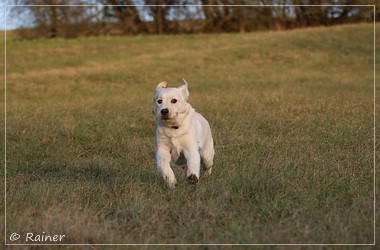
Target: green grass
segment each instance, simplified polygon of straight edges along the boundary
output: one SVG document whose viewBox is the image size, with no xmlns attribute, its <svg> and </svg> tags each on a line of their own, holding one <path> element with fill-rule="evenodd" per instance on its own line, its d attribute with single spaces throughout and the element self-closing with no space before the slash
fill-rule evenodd
<svg viewBox="0 0 380 250">
<path fill-rule="evenodd" d="M 72 40 L 7 41 L 7 238 L 14 231 L 24 236 L 28 232 L 36 233 L 66 234 L 65 243 L 373 243 L 373 25 L 362 24 L 279 32 L 261 32 L 244 34 L 116 37 L 83 38 Z M 175 170 L 180 186 L 172 190 L 166 187 L 155 166 L 155 119 L 151 112 L 156 83 L 166 80 L 172 85 L 179 85 L 183 76 L 190 84 L 190 103 L 210 121 L 214 137 L 216 152 L 213 175 L 201 178 L 198 186 L 190 186 L 181 179 L 179 170 Z M 23 238 L 15 243 L 25 243 Z"/>
</svg>

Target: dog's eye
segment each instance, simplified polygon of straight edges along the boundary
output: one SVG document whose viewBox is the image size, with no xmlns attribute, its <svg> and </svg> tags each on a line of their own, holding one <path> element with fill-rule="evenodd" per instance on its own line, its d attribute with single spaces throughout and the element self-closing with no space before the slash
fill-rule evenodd
<svg viewBox="0 0 380 250">
<path fill-rule="evenodd" d="M 159 105 L 160 104 L 162 103 L 162 100 L 159 100 L 157 101 Z"/>
<path fill-rule="evenodd" d="M 177 99 L 173 99 L 172 98 L 171 103 L 176 103 L 177 101 Z"/>
</svg>

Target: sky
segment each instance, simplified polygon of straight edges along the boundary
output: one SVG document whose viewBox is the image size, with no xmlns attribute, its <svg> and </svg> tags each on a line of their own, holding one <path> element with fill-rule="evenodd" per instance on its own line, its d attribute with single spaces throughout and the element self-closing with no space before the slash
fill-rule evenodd
<svg viewBox="0 0 380 250">
<path fill-rule="evenodd" d="M 22 26 L 27 26 L 25 20 L 25 19 L 29 17 L 26 16 L 14 18 L 10 18 L 10 6 L 6 7 L 5 6 L 6 4 L 10 5 L 14 2 L 11 0 L 0 0 L 0 30 L 6 30 L 4 29 L 11 30 L 16 29 Z M 143 19 L 148 21 L 152 21 L 152 19 L 145 10 L 144 14 L 144 9 L 140 7 L 138 7 L 142 16 Z M 189 12 L 194 14 L 195 16 L 196 11 L 196 7 L 189 7 Z M 137 0 L 134 1 L 135 4 L 143 4 L 144 2 Z M 15 8 L 24 8 L 21 6 L 19 6 Z M 88 0 L 89 4 L 91 4 L 91 0 Z M 170 20 L 170 15 L 169 18 Z"/>
<path fill-rule="evenodd" d="M 0 10 L 1 8 L 0 13 L 0 30 L 4 30 L 5 28 L 5 13 L 4 2 L 2 1 L 0 1 Z"/>
<path fill-rule="evenodd" d="M 8 4 L 12 1 L 8 0 L 0 0 L 0 30 L 3 30 L 8 29 L 6 30 L 16 29 L 20 24 L 15 20 L 10 20 L 9 15 L 9 6 L 6 11 L 6 9 L 5 4 L 8 3 Z M 7 19 L 5 18 L 8 17 Z M 6 22 L 8 23 L 5 23 Z"/>
<path fill-rule="evenodd" d="M 13 8 L 24 8 L 21 6 L 16 6 L 18 7 L 10 6 L 6 7 L 6 4 L 10 5 L 15 4 L 15 0 L 0 0 L 0 30 L 6 30 L 4 29 L 11 30 L 16 29 L 22 26 L 28 26 L 26 21 L 24 20 L 28 18 L 24 13 L 24 17 L 16 17 L 10 18 L 10 9 Z M 88 4 L 92 4 L 92 0 L 87 0 Z"/>
</svg>

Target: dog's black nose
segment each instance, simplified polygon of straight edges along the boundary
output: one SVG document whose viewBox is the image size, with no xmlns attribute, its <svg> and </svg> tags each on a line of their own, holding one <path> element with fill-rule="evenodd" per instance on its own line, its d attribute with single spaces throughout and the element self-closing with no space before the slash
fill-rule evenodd
<svg viewBox="0 0 380 250">
<path fill-rule="evenodd" d="M 161 112 L 162 115 L 168 115 L 169 111 L 166 107 L 165 109 L 162 109 Z"/>
</svg>

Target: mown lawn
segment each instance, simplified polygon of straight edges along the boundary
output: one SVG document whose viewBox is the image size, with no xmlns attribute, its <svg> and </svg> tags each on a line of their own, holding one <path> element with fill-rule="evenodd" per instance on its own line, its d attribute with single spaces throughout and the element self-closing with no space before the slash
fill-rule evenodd
<svg viewBox="0 0 380 250">
<path fill-rule="evenodd" d="M 7 118 L 6 135 L 7 233 L 8 243 L 25 243 L 25 233 L 66 234 L 62 243 L 339 243 L 373 243 L 374 160 L 373 139 L 373 24 L 363 24 L 278 32 L 263 32 L 242 34 L 116 37 L 83 38 L 70 40 L 7 41 Z M 156 83 L 165 80 L 172 85 L 179 85 L 182 77 L 188 81 L 190 89 L 190 103 L 209 120 L 214 135 L 216 154 L 212 176 L 201 178 L 198 186 L 191 186 L 181 179 L 179 170 L 175 170 L 180 186 L 172 190 L 166 187 L 155 165 L 155 121 L 152 110 Z M 18 241 L 10 242 L 9 237 L 14 231 L 22 236 Z"/>
</svg>

